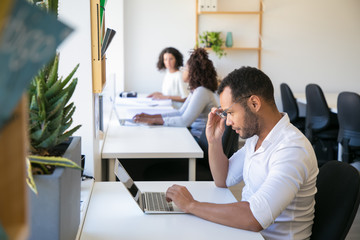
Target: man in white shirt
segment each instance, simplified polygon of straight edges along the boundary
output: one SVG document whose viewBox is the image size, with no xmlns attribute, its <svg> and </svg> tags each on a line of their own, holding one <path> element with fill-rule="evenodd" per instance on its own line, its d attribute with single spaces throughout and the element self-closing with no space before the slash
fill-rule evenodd
<svg viewBox="0 0 360 240">
<path fill-rule="evenodd" d="M 311 145 L 305 136 L 295 127 L 291 124 L 286 113 L 279 113 L 275 103 L 273 86 L 268 76 L 258 69 L 249 67 L 242 67 L 229 74 L 221 83 L 219 89 L 221 109 L 215 108 L 209 113 L 206 133 L 209 146 L 209 163 L 216 186 L 221 187 L 228 187 L 243 181 L 245 185 L 242 193 L 242 201 L 230 204 L 216 204 L 199 202 L 194 199 L 185 187 L 174 185 L 167 190 L 167 197 L 186 212 L 190 213 L 210 221 L 233 227 L 254 231 L 260 231 L 265 239 L 310 239 L 313 224 L 316 187 L 316 178 L 318 173 L 317 160 Z M 224 155 L 222 147 L 222 137 L 224 130 L 224 121 L 234 129 L 242 138 L 247 139 L 245 145 L 229 159 Z"/>
</svg>

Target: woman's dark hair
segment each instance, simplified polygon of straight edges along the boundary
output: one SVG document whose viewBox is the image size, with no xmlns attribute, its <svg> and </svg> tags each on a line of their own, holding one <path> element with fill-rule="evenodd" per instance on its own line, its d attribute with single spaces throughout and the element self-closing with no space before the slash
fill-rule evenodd
<svg viewBox="0 0 360 240">
<path fill-rule="evenodd" d="M 212 61 L 208 58 L 208 54 L 205 49 L 201 48 L 196 48 L 192 53 L 187 63 L 188 70 L 189 74 L 189 86 L 190 90 L 193 90 L 200 86 L 202 86 L 214 92 L 216 91 L 218 87 L 217 78 L 217 74 Z"/>
<path fill-rule="evenodd" d="M 237 101 L 241 97 L 256 95 L 266 100 L 270 105 L 275 105 L 274 94 L 274 90 L 273 85 L 269 77 L 259 69 L 252 67 L 242 67 L 233 71 L 221 81 L 218 91 L 218 95 L 222 93 L 225 87 L 230 87 L 232 95 L 233 102 Z"/>
<path fill-rule="evenodd" d="M 158 70 L 162 70 L 167 68 L 165 67 L 164 62 L 164 55 L 165 53 L 169 53 L 173 55 L 175 58 L 176 62 L 175 67 L 177 70 L 182 66 L 183 66 L 183 55 L 176 49 L 172 47 L 168 47 L 164 49 L 163 49 L 159 56 L 158 63 L 157 61 L 157 66 Z"/>
</svg>

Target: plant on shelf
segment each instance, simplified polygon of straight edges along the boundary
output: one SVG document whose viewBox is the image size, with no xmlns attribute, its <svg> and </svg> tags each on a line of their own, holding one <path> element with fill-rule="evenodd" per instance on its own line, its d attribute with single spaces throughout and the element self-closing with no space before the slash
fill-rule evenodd
<svg viewBox="0 0 360 240">
<path fill-rule="evenodd" d="M 214 32 L 206 31 L 199 35 L 199 37 L 200 43 L 203 44 L 204 47 L 211 48 L 218 57 L 220 58 L 226 55 L 226 53 L 222 47 L 225 42 L 221 37 L 221 32 Z"/>
</svg>

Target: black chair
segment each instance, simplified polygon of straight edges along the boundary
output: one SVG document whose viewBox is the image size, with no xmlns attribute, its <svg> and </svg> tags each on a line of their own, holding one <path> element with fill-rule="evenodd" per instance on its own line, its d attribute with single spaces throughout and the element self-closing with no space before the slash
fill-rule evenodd
<svg viewBox="0 0 360 240">
<path fill-rule="evenodd" d="M 299 112 L 298 105 L 296 99 L 293 94 L 292 90 L 290 88 L 287 83 L 282 83 L 280 86 L 281 97 L 283 109 L 283 111 L 287 113 L 289 117 L 291 123 L 304 133 L 305 127 L 305 118 L 299 116 Z"/>
<path fill-rule="evenodd" d="M 210 169 L 208 159 L 208 144 L 205 131 L 207 130 L 205 129 L 204 129 L 198 141 L 197 141 L 199 145 L 202 149 L 204 153 L 204 158 L 198 159 L 196 161 L 196 170 L 197 168 L 196 179 L 199 181 L 211 181 L 213 180 Z M 239 142 L 239 135 L 233 130 L 231 126 L 226 126 L 226 123 L 225 126 L 225 130 L 222 139 L 223 150 L 225 155 L 229 158 L 238 150 Z"/>
<path fill-rule="evenodd" d="M 339 131 L 338 137 L 338 141 L 342 146 L 342 161 L 350 163 L 360 160 L 360 97 L 357 93 L 351 92 L 341 92 L 338 97 L 337 107 L 338 111 Z"/>
<path fill-rule="evenodd" d="M 312 229 L 312 233 L 311 240 L 344 240 L 349 231 L 353 222 L 359 206 L 360 200 L 360 181 L 359 172 L 352 166 L 346 163 L 338 161 L 329 161 L 320 168 L 316 184 L 317 188 L 317 192 L 315 196 L 315 214 L 314 223 Z"/>
<path fill-rule="evenodd" d="M 324 162 L 331 160 L 337 159 L 337 144 L 338 130 L 339 126 L 336 114 L 331 112 L 328 106 L 322 90 L 318 85 L 314 84 L 308 84 L 306 87 L 306 108 L 305 135 L 313 145 L 319 162 L 319 167 Z"/>
</svg>

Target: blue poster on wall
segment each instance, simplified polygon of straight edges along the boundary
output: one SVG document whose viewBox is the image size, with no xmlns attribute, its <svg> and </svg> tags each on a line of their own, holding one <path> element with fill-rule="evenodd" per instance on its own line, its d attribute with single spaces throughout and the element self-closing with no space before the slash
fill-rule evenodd
<svg viewBox="0 0 360 240">
<path fill-rule="evenodd" d="M 4 27 L 0 35 L 0 129 L 0 134 L 3 127 L 9 120 L 24 91 L 28 87 L 31 80 L 42 67 L 55 55 L 57 46 L 72 32 L 72 29 L 57 20 L 56 16 L 41 10 L 35 6 L 31 5 L 24 0 L 15 0 L 8 16 L 4 20 Z"/>
</svg>

